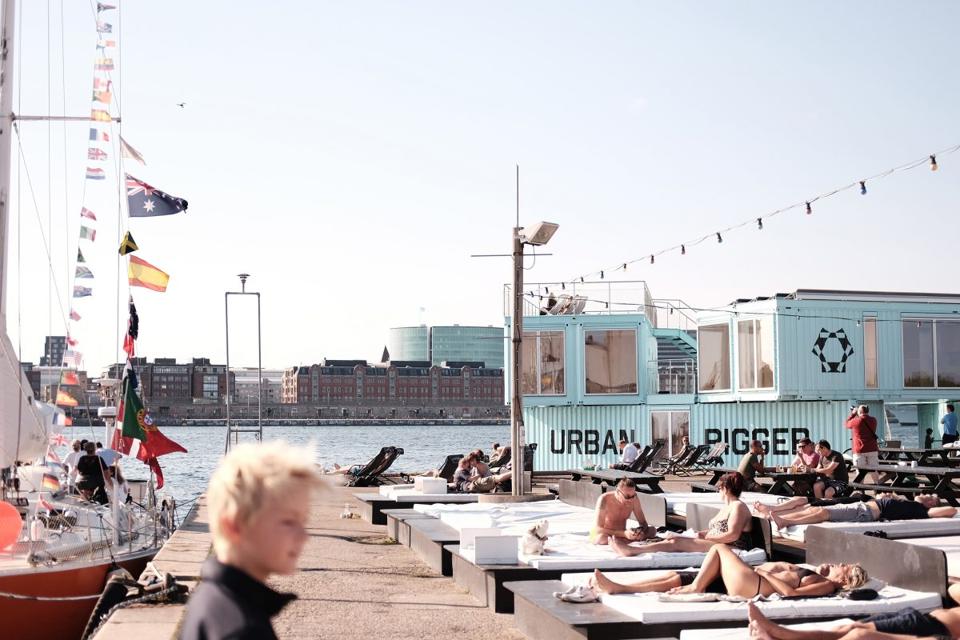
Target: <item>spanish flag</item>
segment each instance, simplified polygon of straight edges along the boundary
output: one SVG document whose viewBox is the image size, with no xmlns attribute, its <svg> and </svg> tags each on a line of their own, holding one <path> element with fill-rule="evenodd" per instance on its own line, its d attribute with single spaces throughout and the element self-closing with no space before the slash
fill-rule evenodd
<svg viewBox="0 0 960 640">
<path fill-rule="evenodd" d="M 169 275 L 158 268 L 143 260 L 130 254 L 128 268 L 128 278 L 131 286 L 138 286 L 161 292 L 166 290 L 169 279 Z"/>
</svg>

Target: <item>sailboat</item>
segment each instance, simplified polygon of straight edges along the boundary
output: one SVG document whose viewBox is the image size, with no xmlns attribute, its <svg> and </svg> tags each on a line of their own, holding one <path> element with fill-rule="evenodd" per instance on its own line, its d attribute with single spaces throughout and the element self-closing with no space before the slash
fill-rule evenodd
<svg viewBox="0 0 960 640">
<path fill-rule="evenodd" d="M 63 412 L 36 399 L 9 336 L 6 310 L 8 257 L 12 130 L 16 117 L 13 112 L 13 78 L 15 46 L 15 0 L 3 0 L 0 70 L 0 473 L 0 636 L 19 640 L 80 639 L 111 571 L 122 568 L 138 577 L 172 531 L 173 524 L 169 509 L 160 509 L 151 486 L 140 498 L 124 503 L 116 489 L 110 504 L 101 505 L 59 490 L 62 469 L 48 464 L 50 442 L 63 424 Z M 111 427 L 116 414 L 106 407 L 107 424 Z"/>
</svg>

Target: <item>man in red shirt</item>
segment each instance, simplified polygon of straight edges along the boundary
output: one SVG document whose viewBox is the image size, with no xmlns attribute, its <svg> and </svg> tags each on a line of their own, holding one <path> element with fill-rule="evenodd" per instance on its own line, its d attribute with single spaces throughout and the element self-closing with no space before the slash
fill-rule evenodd
<svg viewBox="0 0 960 640">
<path fill-rule="evenodd" d="M 869 415 L 869 407 L 861 405 L 851 413 L 844 426 L 852 431 L 852 448 L 854 465 L 858 468 L 862 466 L 876 468 L 879 462 L 878 439 L 876 434 L 877 428 L 877 420 Z M 877 481 L 876 473 L 872 474 L 874 483 Z"/>
</svg>

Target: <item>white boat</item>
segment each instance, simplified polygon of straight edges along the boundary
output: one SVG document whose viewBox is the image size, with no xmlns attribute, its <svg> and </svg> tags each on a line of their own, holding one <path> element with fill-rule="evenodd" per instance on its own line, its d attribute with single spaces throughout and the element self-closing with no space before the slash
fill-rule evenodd
<svg viewBox="0 0 960 640">
<path fill-rule="evenodd" d="M 108 507 L 54 490 L 44 483 L 44 477 L 59 474 L 45 462 L 51 437 L 57 429 L 57 408 L 36 401 L 9 337 L 6 316 L 6 282 L 9 240 L 8 231 L 13 113 L 13 75 L 16 46 L 15 0 L 3 0 L 0 76 L 0 467 L 3 471 L 0 494 L 0 531 L 20 517 L 18 540 L 0 549 L 0 637 L 21 640 L 71 640 L 80 638 L 106 582 L 109 571 L 121 567 L 138 577 L 174 528 L 169 504 L 158 505 L 151 486 L 133 482 L 132 503 L 116 497 Z M 62 486 L 68 486 L 61 475 Z"/>
</svg>

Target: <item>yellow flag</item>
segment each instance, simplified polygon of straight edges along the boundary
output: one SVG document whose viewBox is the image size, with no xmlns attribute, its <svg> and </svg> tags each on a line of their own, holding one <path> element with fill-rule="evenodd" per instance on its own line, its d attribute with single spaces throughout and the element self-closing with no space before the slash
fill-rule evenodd
<svg viewBox="0 0 960 640">
<path fill-rule="evenodd" d="M 96 121 L 104 121 L 106 122 L 111 121 L 111 117 L 108 111 L 97 109 L 93 109 L 91 112 L 91 118 Z"/>
</svg>

